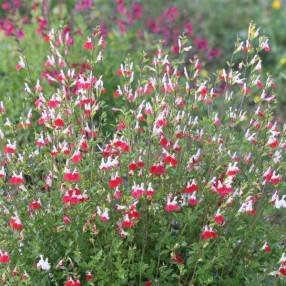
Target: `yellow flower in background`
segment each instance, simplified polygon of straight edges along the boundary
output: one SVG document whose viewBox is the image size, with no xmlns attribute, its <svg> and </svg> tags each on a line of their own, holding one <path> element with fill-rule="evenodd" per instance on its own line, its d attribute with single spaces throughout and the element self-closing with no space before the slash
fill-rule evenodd
<svg viewBox="0 0 286 286">
<path fill-rule="evenodd" d="M 276 10 L 279 10 L 281 7 L 281 0 L 274 0 L 272 3 L 272 8 Z"/>
<path fill-rule="evenodd" d="M 285 65 L 286 63 L 286 57 L 282 57 L 280 60 L 280 65 Z"/>
<path fill-rule="evenodd" d="M 114 34 L 111 32 L 109 32 L 108 35 L 107 35 L 110 40 L 114 40 Z"/>
<path fill-rule="evenodd" d="M 201 75 L 203 78 L 207 78 L 209 74 L 207 70 L 203 69 L 202 71 L 201 69 Z"/>
<path fill-rule="evenodd" d="M 259 96 L 255 96 L 254 99 L 254 101 L 256 104 L 261 102 L 261 97 Z"/>
</svg>

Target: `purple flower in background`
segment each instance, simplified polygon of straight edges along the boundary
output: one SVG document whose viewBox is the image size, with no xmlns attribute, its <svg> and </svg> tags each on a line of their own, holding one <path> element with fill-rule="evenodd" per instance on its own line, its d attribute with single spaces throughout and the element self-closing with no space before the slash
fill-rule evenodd
<svg viewBox="0 0 286 286">
<path fill-rule="evenodd" d="M 107 26 L 103 23 L 101 23 L 99 28 L 100 30 L 100 32 L 101 36 L 105 38 L 106 37 L 108 33 L 108 29 Z"/>
<path fill-rule="evenodd" d="M 23 39 L 25 35 L 24 31 L 23 30 L 20 30 L 16 31 L 16 37 L 19 39 Z"/>
</svg>

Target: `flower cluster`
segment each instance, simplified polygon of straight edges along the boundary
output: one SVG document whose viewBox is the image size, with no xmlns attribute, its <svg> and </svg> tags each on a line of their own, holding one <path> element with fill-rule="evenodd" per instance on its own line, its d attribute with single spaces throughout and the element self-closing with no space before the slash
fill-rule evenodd
<svg viewBox="0 0 286 286">
<path fill-rule="evenodd" d="M 44 276 L 48 283 L 60 282 L 67 286 L 94 282 L 109 285 L 115 280 L 118 285 L 137 284 L 155 285 L 158 281 L 163 285 L 186 285 L 192 283 L 205 283 L 211 279 L 218 282 L 231 276 L 243 283 L 256 271 L 264 282 L 271 271 L 276 270 L 276 279 L 285 276 L 285 258 L 279 265 L 276 261 L 283 251 L 280 222 L 273 223 L 276 212 L 286 208 L 284 190 L 286 127 L 277 123 L 271 114 L 275 100 L 275 85 L 272 77 L 263 75 L 260 54 L 270 51 L 268 41 L 252 23 L 248 32 L 248 39 L 238 43 L 232 59 L 237 56 L 241 61 L 236 65 L 232 62 L 212 78 L 207 79 L 201 75 L 201 63 L 196 56 L 185 66 L 185 57 L 190 48 L 184 36 L 178 40 L 179 59 L 172 61 L 160 47 L 151 59 L 145 57 L 143 65 L 137 66 L 127 60 L 116 73 L 120 82 L 115 92 L 106 92 L 103 77 L 97 73 L 97 66 L 104 64 L 103 53 L 106 43 L 99 32 L 95 32 L 87 39 L 82 39 L 82 52 L 86 55 L 81 65 L 72 66 L 69 55 L 71 49 L 68 34 L 51 32 L 47 35 L 51 53 L 47 56 L 46 70 L 41 79 L 25 83 L 25 92 L 35 102 L 28 116 L 30 125 L 20 126 L 9 121 L 5 112 L 1 113 L 1 185 L 2 189 L 1 208 L 1 244 L 0 261 L 6 274 L 14 267 L 14 275 L 4 275 L 6 281 L 29 281 L 33 284 Z M 117 113 L 110 133 L 104 133 L 106 112 Z M 113 97 L 120 108 L 104 104 L 104 97 Z M 19 136 L 24 130 L 29 133 L 27 142 Z M 241 277 L 238 268 L 248 267 L 248 272 Z M 198 268 L 198 264 L 211 277 L 206 277 Z M 23 64 L 19 72 L 28 72 Z"/>
</svg>

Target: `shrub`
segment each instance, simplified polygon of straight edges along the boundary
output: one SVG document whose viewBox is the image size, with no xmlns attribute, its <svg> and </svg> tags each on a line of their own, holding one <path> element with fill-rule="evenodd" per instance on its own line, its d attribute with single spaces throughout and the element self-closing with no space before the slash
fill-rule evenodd
<svg viewBox="0 0 286 286">
<path fill-rule="evenodd" d="M 96 73 L 98 66 L 104 66 L 103 53 L 105 42 L 96 30 L 81 46 L 85 56 L 80 65 L 71 68 L 68 56 L 72 48 L 68 44 L 68 36 L 51 31 L 48 38 L 51 47 L 44 77 L 33 85 L 25 84 L 26 93 L 34 105 L 26 118 L 16 125 L 5 116 L 5 106 L 1 107 L 1 214 L 0 269 L 2 282 L 6 285 L 132 285 L 254 285 L 269 285 L 282 282 L 285 275 L 285 254 L 278 262 L 283 250 L 283 224 L 285 220 L 281 215 L 286 206 L 284 190 L 285 156 L 285 127 L 278 126 L 272 115 L 275 104 L 275 85 L 271 77 L 263 78 L 260 55 L 269 51 L 268 41 L 252 23 L 249 28 L 247 40 L 238 43 L 228 67 L 207 78 L 201 75 L 202 66 L 196 57 L 190 60 L 185 55 L 189 50 L 184 37 L 178 41 L 179 57 L 173 61 L 159 48 L 153 56 L 145 54 L 139 66 L 127 60 L 117 71 L 120 83 L 113 95 L 120 104 L 119 108 L 104 104 L 104 97 L 111 96 L 105 93 L 104 78 Z M 116 113 L 111 133 L 105 133 L 106 113 Z M 18 66 L 21 73 L 29 72 L 25 61 Z M 236 57 L 243 59 L 239 65 L 233 65 Z M 27 139 L 20 140 L 22 132 L 28 132 Z"/>
</svg>

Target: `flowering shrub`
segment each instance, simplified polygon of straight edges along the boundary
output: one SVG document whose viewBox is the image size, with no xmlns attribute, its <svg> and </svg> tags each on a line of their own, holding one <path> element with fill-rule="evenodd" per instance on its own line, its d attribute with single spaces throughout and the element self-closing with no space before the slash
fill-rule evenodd
<svg viewBox="0 0 286 286">
<path fill-rule="evenodd" d="M 286 209 L 285 194 L 285 126 L 279 126 L 272 116 L 275 100 L 275 85 L 271 77 L 263 78 L 260 54 L 271 51 L 267 40 L 252 23 L 249 28 L 247 40 L 239 42 L 228 67 L 207 79 L 201 76 L 202 65 L 197 57 L 186 62 L 186 54 L 190 49 L 185 38 L 178 39 L 179 58 L 173 61 L 159 48 L 153 57 L 145 56 L 139 66 L 127 60 L 117 70 L 120 83 L 112 96 L 121 103 L 120 108 L 104 104 L 103 98 L 107 96 L 102 76 L 97 74 L 98 66 L 104 65 L 103 54 L 106 43 L 97 31 L 81 43 L 84 56 L 82 65 L 71 67 L 68 56 L 70 52 L 69 37 L 62 32 L 49 32 L 47 40 L 50 44 L 50 52 L 47 58 L 45 75 L 32 86 L 32 81 L 24 84 L 27 95 L 35 103 L 17 124 L 7 118 L 5 106 L 1 103 L 1 170 L 1 212 L 0 271 L 2 284 L 9 285 L 244 285 L 249 284 L 268 285 L 281 281 L 286 274 L 286 263 L 283 233 L 285 220 L 281 215 Z M 110 133 L 103 132 L 106 122 L 106 114 L 117 113 Z M 17 64 L 20 73 L 29 72 L 24 56 Z M 233 64 L 236 57 L 244 59 L 237 66 Z M 27 140 L 20 137 L 22 132 L 28 132 Z"/>
</svg>

